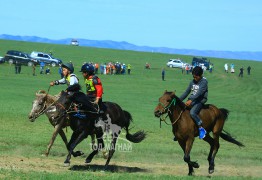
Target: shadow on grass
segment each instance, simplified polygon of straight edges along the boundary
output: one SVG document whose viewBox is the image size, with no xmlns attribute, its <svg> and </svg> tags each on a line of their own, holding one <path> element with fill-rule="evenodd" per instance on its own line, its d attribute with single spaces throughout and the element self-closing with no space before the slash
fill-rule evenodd
<svg viewBox="0 0 262 180">
<path fill-rule="evenodd" d="M 145 172 L 149 172 L 149 170 L 136 167 L 130 167 L 114 165 L 109 165 L 106 171 L 111 172 L 126 172 L 130 173 Z M 75 165 L 69 168 L 69 170 L 76 171 L 94 171 L 92 172 L 100 171 L 104 171 L 104 165 L 98 165 L 94 164 L 92 165 Z"/>
</svg>

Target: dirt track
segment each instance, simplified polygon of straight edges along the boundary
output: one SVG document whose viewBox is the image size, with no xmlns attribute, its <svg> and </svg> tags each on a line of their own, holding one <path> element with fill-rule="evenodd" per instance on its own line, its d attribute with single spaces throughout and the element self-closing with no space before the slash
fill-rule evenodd
<svg viewBox="0 0 262 180">
<path fill-rule="evenodd" d="M 72 163 L 70 167 L 64 167 L 63 162 L 64 158 L 59 157 L 53 158 L 49 158 L 43 157 L 37 158 L 15 157 L 0 156 L 0 168 L 8 170 L 20 170 L 25 172 L 29 171 L 44 172 L 54 173 L 65 172 L 65 170 L 72 171 L 89 171 L 93 172 L 98 171 L 102 171 L 104 166 L 105 160 L 100 158 L 95 158 L 92 165 L 86 165 L 83 163 L 84 159 L 80 157 L 72 159 Z M 163 166 L 163 164 L 152 164 L 134 163 L 112 162 L 110 165 L 109 171 L 116 172 L 144 173 L 148 173 L 156 175 L 161 174 L 181 176 L 186 176 L 188 170 L 186 165 L 181 165 Z M 215 172 L 210 176 L 231 176 L 254 177 L 262 177 L 261 166 L 251 166 L 243 168 L 223 165 L 219 164 L 221 165 L 215 167 Z M 195 170 L 195 176 L 209 176 L 207 171 L 208 167 L 203 165 L 200 168 Z"/>
</svg>

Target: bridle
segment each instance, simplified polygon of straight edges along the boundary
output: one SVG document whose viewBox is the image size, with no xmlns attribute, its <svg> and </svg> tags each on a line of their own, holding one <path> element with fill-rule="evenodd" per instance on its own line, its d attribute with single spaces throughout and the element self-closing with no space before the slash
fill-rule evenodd
<svg viewBox="0 0 262 180">
<path fill-rule="evenodd" d="M 184 108 L 180 113 L 178 117 L 175 121 L 170 124 L 166 122 L 166 118 L 168 117 L 169 113 L 172 114 L 172 110 L 171 112 L 170 108 L 173 104 L 175 107 L 176 103 L 176 98 L 173 98 L 171 102 L 166 106 L 162 103 L 160 101 L 159 103 L 163 108 L 164 109 L 161 114 L 160 117 L 160 129 L 161 127 L 161 122 L 163 121 L 168 125 L 173 125 L 181 118 L 182 114 L 185 110 Z M 165 117 L 164 114 L 165 114 L 167 113 L 167 114 Z"/>
</svg>

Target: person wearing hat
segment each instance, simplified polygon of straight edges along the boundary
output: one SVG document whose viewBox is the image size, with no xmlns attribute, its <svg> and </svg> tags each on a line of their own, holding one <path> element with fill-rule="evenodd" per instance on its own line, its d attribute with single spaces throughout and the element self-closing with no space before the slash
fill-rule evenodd
<svg viewBox="0 0 262 180">
<path fill-rule="evenodd" d="M 102 105 L 103 86 L 102 85 L 100 78 L 95 75 L 95 69 L 93 65 L 89 63 L 85 63 L 81 68 L 80 73 L 81 71 L 84 78 L 86 87 L 86 93 L 89 98 L 94 102 L 94 104 L 98 106 L 100 115 L 104 119 L 106 119 L 104 109 Z"/>
<path fill-rule="evenodd" d="M 59 80 L 52 81 L 50 82 L 50 86 L 58 85 L 63 84 L 67 84 L 68 87 L 72 85 L 80 83 L 79 82 L 79 80 L 75 74 L 73 74 L 74 70 L 73 64 L 71 63 L 66 63 L 61 65 L 62 68 L 63 78 Z"/>
</svg>

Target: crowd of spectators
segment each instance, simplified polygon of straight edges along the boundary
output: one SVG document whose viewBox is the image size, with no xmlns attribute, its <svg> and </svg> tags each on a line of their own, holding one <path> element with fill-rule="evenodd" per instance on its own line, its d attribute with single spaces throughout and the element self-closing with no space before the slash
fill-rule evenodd
<svg viewBox="0 0 262 180">
<path fill-rule="evenodd" d="M 123 75 L 127 73 L 130 74 L 131 72 L 131 65 L 129 64 L 127 65 L 123 63 L 118 62 L 114 63 L 113 62 L 105 63 L 97 64 L 99 63 L 88 62 L 93 65 L 95 70 L 95 74 L 113 75 Z M 84 64 L 87 62 L 82 63 Z"/>
</svg>

